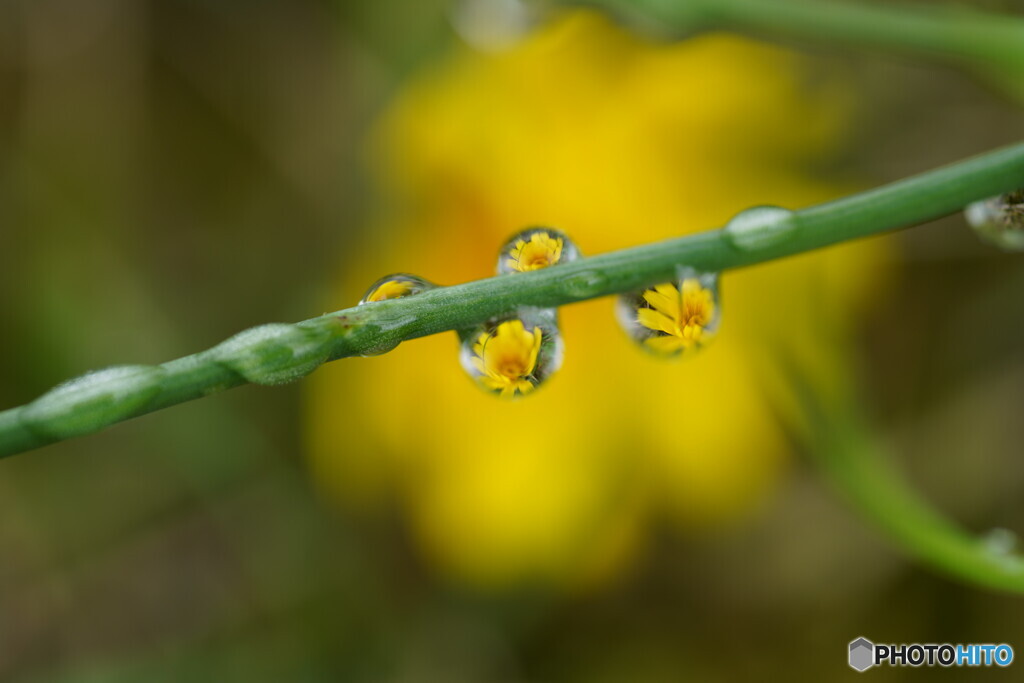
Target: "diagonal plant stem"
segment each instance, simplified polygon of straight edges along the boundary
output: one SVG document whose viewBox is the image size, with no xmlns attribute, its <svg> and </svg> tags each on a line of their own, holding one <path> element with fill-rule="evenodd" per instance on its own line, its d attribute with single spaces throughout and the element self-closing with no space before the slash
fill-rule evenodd
<svg viewBox="0 0 1024 683">
<path fill-rule="evenodd" d="M 635 17 L 647 23 L 653 21 L 675 31 L 733 30 L 764 37 L 798 41 L 809 44 L 874 49 L 915 56 L 962 67 L 994 78 L 1016 96 L 1024 98 L 1024 88 L 1019 81 L 1024 78 L 1024 17 L 994 14 L 959 6 L 927 6 L 922 3 L 858 2 L 847 0 L 579 0 L 584 4 L 594 5 L 622 15 Z"/>
<path fill-rule="evenodd" d="M 825 399 L 815 394 L 792 358 L 783 353 L 781 362 L 791 386 L 795 388 L 801 411 L 808 419 L 809 432 L 801 435 L 808 445 L 807 456 L 840 495 L 900 549 L 950 577 L 991 589 L 1024 594 L 1024 556 L 997 533 L 978 537 L 942 514 L 917 492 L 898 469 L 896 453 L 873 433 L 868 419 L 852 391 Z"/>
<path fill-rule="evenodd" d="M 0 458 L 68 438 L 96 432 L 117 422 L 247 383 L 276 384 L 297 379 L 329 360 L 385 352 L 407 339 L 471 327 L 524 306 L 553 307 L 634 290 L 672 279 L 679 264 L 706 271 L 723 271 L 768 261 L 854 239 L 919 224 L 957 211 L 970 202 L 1024 187 L 1024 143 L 1019 143 L 868 191 L 793 212 L 783 239 L 778 238 L 779 225 L 769 223 L 746 231 L 742 249 L 724 228 L 595 256 L 537 271 L 502 276 L 431 290 L 417 295 L 350 308 L 294 324 L 271 324 L 249 329 L 211 349 L 155 366 L 123 366 L 91 374 L 60 386 L 31 403 L 0 413 Z"/>
<path fill-rule="evenodd" d="M 867 427 L 838 426 L 835 434 L 820 447 L 810 449 L 809 454 L 833 485 L 863 515 L 905 551 L 950 576 L 997 590 L 1024 594 L 1024 556 L 993 543 L 984 537 L 976 537 L 944 516 L 919 494 L 893 465 L 898 459 L 874 438 L 870 437 Z"/>
</svg>

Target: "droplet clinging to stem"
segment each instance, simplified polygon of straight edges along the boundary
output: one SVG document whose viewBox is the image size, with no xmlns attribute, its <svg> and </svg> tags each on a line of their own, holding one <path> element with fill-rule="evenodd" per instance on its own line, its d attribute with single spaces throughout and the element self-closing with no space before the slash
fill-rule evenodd
<svg viewBox="0 0 1024 683">
<path fill-rule="evenodd" d="M 717 273 L 702 273 L 688 267 L 680 267 L 676 281 L 657 285 L 634 293 L 621 295 L 618 300 L 617 312 L 620 324 L 629 336 L 644 349 L 661 357 L 677 357 L 690 354 L 704 347 L 717 333 L 721 314 Z"/>
<path fill-rule="evenodd" d="M 725 227 L 724 231 L 727 238 L 733 246 L 742 251 L 752 251 L 778 244 L 796 235 L 798 226 L 793 212 L 777 206 L 756 206 L 743 211 L 732 218 Z"/>
<path fill-rule="evenodd" d="M 565 349 L 557 325 L 524 316 L 516 316 L 464 333 L 460 358 L 463 367 L 482 389 L 508 399 L 515 398 L 530 393 L 560 368 Z"/>
<path fill-rule="evenodd" d="M 404 273 L 394 273 L 381 278 L 372 284 L 358 303 L 360 305 L 414 295 L 435 287 L 433 283 L 417 276 Z"/>
<path fill-rule="evenodd" d="M 965 209 L 965 219 L 983 241 L 1006 251 L 1024 251 L 1024 188 L 1015 191 L 970 204 Z"/>
<path fill-rule="evenodd" d="M 544 227 L 535 227 L 521 231 L 508 240 L 500 252 L 497 267 L 497 274 L 504 274 L 531 271 L 571 262 L 579 258 L 580 253 L 573 241 L 560 231 Z"/>
</svg>

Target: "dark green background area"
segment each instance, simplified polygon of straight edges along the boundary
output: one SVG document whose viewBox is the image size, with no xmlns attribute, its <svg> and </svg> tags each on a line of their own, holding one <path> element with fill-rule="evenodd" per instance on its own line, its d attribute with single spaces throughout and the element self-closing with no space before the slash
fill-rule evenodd
<svg viewBox="0 0 1024 683">
<path fill-rule="evenodd" d="M 408 543 L 398 518 L 353 519 L 333 510 L 304 471 L 301 433 L 301 384 L 276 388 L 247 387 L 135 420 L 101 434 L 0 461 L 0 681 L 648 681 L 766 679 L 821 681 L 856 675 L 846 667 L 846 644 L 860 634 L 878 642 L 1009 642 L 1024 657 L 1020 599 L 960 586 L 906 560 L 852 513 L 806 468 L 798 467 L 759 516 L 739 528 L 686 539 L 665 529 L 645 563 L 600 592 L 566 597 L 541 588 L 487 597 L 444 582 L 426 568 Z M 326 299 L 346 255 L 355 260 L 361 220 L 374 193 L 363 170 L 366 132 L 393 92 L 454 40 L 442 0 L 354 2 L 149 0 L 0 0 L 0 409 L 24 403 L 70 375 L 117 363 L 156 363 L 200 350 L 258 322 L 301 320 L 355 302 Z M 873 305 L 860 341 L 862 375 L 872 417 L 906 460 L 901 464 L 934 502 L 973 530 L 1024 529 L 1024 420 L 1024 259 L 984 248 L 956 216 L 898 236 L 898 276 Z M 832 55 L 818 47 L 822 67 L 846 73 L 859 93 L 853 145 L 818 172 L 865 184 L 885 182 L 1024 137 L 1022 110 L 956 71 L 868 55 Z M 883 669 L 864 674 L 882 682 L 930 674 Z M 943 677 L 975 680 L 978 672 L 948 671 Z"/>
</svg>

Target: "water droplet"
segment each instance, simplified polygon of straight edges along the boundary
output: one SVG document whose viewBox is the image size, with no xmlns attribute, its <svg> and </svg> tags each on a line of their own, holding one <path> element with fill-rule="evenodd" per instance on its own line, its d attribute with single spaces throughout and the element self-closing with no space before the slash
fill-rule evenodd
<svg viewBox="0 0 1024 683">
<path fill-rule="evenodd" d="M 397 324 L 389 324 L 389 321 L 384 321 L 379 325 L 375 319 L 374 323 L 365 323 L 366 332 L 372 334 L 373 344 L 361 350 L 360 357 L 371 357 L 383 355 L 395 349 L 401 342 L 394 339 L 390 333 L 391 330 L 401 325 Z M 410 316 L 406 316 L 405 322 L 410 322 L 416 319 Z"/>
<path fill-rule="evenodd" d="M 562 279 L 559 284 L 564 294 L 582 299 L 593 297 L 603 292 L 603 288 L 608 285 L 608 277 L 596 269 L 588 269 L 570 275 Z"/>
<path fill-rule="evenodd" d="M 404 273 L 395 273 L 384 277 L 376 281 L 367 291 L 358 304 L 359 305 L 414 295 L 436 287 L 434 284 L 417 276 Z"/>
<path fill-rule="evenodd" d="M 731 219 L 725 227 L 725 235 L 734 247 L 743 251 L 754 251 L 779 244 L 794 236 L 798 227 L 793 212 L 777 206 L 756 206 L 741 212 Z"/>
<path fill-rule="evenodd" d="M 499 52 L 510 48 L 527 35 L 538 19 L 538 8 L 521 0 L 461 0 L 454 8 L 451 15 L 451 23 L 462 39 L 474 48 L 484 52 Z"/>
<path fill-rule="evenodd" d="M 633 293 L 621 295 L 617 302 L 617 314 L 620 324 L 630 337 L 646 350 L 662 357 L 676 357 L 694 353 L 711 341 L 717 332 L 721 314 L 717 273 L 703 273 L 687 267 L 679 269 L 677 281 L 658 285 Z"/>
<path fill-rule="evenodd" d="M 242 331 L 208 352 L 221 364 L 235 371 L 248 381 L 256 384 L 273 385 L 289 382 L 304 377 L 326 361 L 328 353 L 327 344 L 329 333 L 321 328 L 279 323 L 271 323 Z"/>
<path fill-rule="evenodd" d="M 160 390 L 160 381 L 165 372 L 160 366 L 116 366 L 93 372 L 61 384 L 26 406 L 21 415 L 22 422 L 31 430 L 47 437 L 62 439 L 89 434 L 111 423 L 134 416 L 148 404 Z"/>
<path fill-rule="evenodd" d="M 564 353 L 564 345 L 557 326 L 544 320 L 535 320 L 521 312 L 518 316 L 502 320 L 462 334 L 461 361 L 463 368 L 483 390 L 509 399 L 530 393 L 560 368 Z"/>
<path fill-rule="evenodd" d="M 970 204 L 965 208 L 965 218 L 982 241 L 1006 251 L 1024 251 L 1024 189 L 1016 191 Z"/>
<path fill-rule="evenodd" d="M 503 274 L 532 271 L 555 265 L 567 263 L 579 258 L 580 254 L 575 244 L 562 232 L 547 227 L 534 227 L 522 231 L 513 236 L 500 251 L 497 267 L 498 274 Z"/>
<path fill-rule="evenodd" d="M 987 550 L 993 554 L 1002 556 L 1009 555 L 1015 550 L 1018 540 L 1016 534 L 1012 531 L 1005 528 L 998 527 L 992 529 L 981 538 Z"/>
</svg>

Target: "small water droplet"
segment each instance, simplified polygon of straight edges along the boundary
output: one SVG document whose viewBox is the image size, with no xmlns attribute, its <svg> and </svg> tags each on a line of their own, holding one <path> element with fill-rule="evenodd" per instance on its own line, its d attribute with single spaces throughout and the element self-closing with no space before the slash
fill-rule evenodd
<svg viewBox="0 0 1024 683">
<path fill-rule="evenodd" d="M 549 322 L 532 319 L 521 311 L 518 316 L 506 319 L 463 333 L 460 358 L 463 368 L 481 389 L 509 400 L 530 393 L 560 368 L 564 353 L 564 345 L 557 326 Z"/>
<path fill-rule="evenodd" d="M 608 283 L 608 277 L 598 270 L 588 269 L 565 277 L 559 282 L 562 292 L 566 295 L 583 299 L 592 297 L 601 293 Z"/>
<path fill-rule="evenodd" d="M 276 385 L 296 380 L 310 373 L 327 359 L 328 351 L 326 342 L 329 335 L 326 329 L 279 323 L 272 323 L 244 330 L 217 346 L 209 352 L 220 363 L 236 372 L 249 382 L 265 385 Z"/>
<path fill-rule="evenodd" d="M 359 305 L 414 295 L 436 287 L 433 283 L 417 276 L 404 273 L 394 273 L 379 279 L 368 289 L 363 297 L 358 303 Z"/>
<path fill-rule="evenodd" d="M 970 204 L 965 208 L 965 219 L 982 241 L 1006 251 L 1024 251 L 1024 189 L 1016 191 Z"/>
<path fill-rule="evenodd" d="M 1012 531 L 1005 528 L 998 527 L 992 529 L 981 538 L 987 550 L 993 554 L 1002 556 L 1009 555 L 1015 550 L 1018 540 L 1016 534 Z"/>
<path fill-rule="evenodd" d="M 526 36 L 538 20 L 538 8 L 521 0 L 462 0 L 454 6 L 451 16 L 451 23 L 461 38 L 474 48 L 484 52 L 499 52 L 510 48 Z"/>
<path fill-rule="evenodd" d="M 544 227 L 535 227 L 521 231 L 508 240 L 500 252 L 497 267 L 498 274 L 504 274 L 531 271 L 570 262 L 579 258 L 580 253 L 573 241 L 560 231 Z"/>
<path fill-rule="evenodd" d="M 622 327 L 631 338 L 644 349 L 661 357 L 675 357 L 691 354 L 701 349 L 713 339 L 718 330 L 721 314 L 717 273 L 704 273 L 688 267 L 679 268 L 677 281 L 658 285 L 633 293 L 621 295 L 617 301 L 617 316 Z"/>
<path fill-rule="evenodd" d="M 395 349 L 400 343 L 400 341 L 393 340 L 389 334 L 390 329 L 398 325 L 379 324 L 375 323 L 366 323 L 367 332 L 372 333 L 374 342 L 373 345 L 363 349 L 360 353 L 360 357 L 371 357 L 383 355 Z"/>
<path fill-rule="evenodd" d="M 731 219 L 725 227 L 725 235 L 735 248 L 744 251 L 753 251 L 776 245 L 790 239 L 798 231 L 795 216 L 792 211 L 776 206 L 756 206 L 741 212 Z"/>
<path fill-rule="evenodd" d="M 160 366 L 115 366 L 93 372 L 61 384 L 26 406 L 21 415 L 22 422 L 32 431 L 53 438 L 64 439 L 91 433 L 106 425 L 136 415 L 160 390 L 160 381 L 165 372 Z"/>
</svg>

